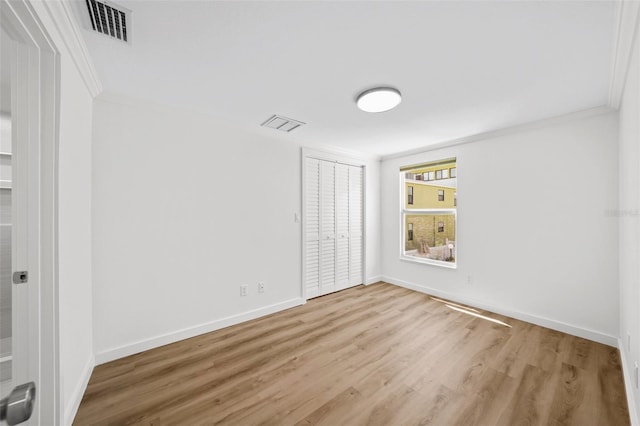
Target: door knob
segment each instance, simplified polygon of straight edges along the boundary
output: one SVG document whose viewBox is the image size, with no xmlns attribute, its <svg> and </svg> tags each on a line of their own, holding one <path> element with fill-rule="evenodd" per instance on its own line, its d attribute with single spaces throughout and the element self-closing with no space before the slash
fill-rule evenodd
<svg viewBox="0 0 640 426">
<path fill-rule="evenodd" d="M 34 382 L 30 382 L 16 387 L 13 390 L 7 397 L 0 400 L 0 421 L 4 420 L 10 426 L 19 424 L 29 419 L 33 411 L 33 406 L 35 402 L 36 394 L 36 387 Z"/>
</svg>

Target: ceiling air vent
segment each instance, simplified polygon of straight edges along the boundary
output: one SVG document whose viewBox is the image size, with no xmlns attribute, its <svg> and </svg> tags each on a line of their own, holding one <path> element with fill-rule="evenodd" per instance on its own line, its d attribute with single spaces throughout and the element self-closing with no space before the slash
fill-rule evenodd
<svg viewBox="0 0 640 426">
<path fill-rule="evenodd" d="M 290 132 L 306 124 L 307 123 L 302 122 L 282 116 L 274 115 L 263 123 L 262 126 L 271 128 L 285 132 Z"/>
<path fill-rule="evenodd" d="M 86 1 L 92 29 L 97 32 L 128 43 L 130 39 L 130 32 L 129 19 L 130 11 L 107 1 L 87 0 Z"/>
</svg>

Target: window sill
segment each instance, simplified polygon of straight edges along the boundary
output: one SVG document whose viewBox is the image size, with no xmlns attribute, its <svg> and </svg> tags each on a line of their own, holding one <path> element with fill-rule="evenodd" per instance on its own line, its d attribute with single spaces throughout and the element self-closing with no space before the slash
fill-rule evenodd
<svg viewBox="0 0 640 426">
<path fill-rule="evenodd" d="M 411 256 L 407 256 L 402 254 L 400 256 L 400 260 L 403 261 L 414 263 L 424 264 L 429 265 L 441 267 L 449 269 L 457 269 L 457 262 L 454 263 L 425 258 L 420 258 Z"/>
</svg>

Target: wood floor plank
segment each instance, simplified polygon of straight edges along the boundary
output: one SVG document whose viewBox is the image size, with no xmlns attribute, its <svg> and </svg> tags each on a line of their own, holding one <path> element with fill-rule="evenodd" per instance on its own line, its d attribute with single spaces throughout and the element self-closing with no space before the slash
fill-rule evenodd
<svg viewBox="0 0 640 426">
<path fill-rule="evenodd" d="M 464 425 L 491 425 L 496 424 L 508 405 L 517 387 L 517 381 L 504 373 L 488 368 L 483 374 L 477 390 L 474 395 L 466 398 L 460 405 L 457 415 L 452 419 L 451 424 L 463 426 Z"/>
<path fill-rule="evenodd" d="M 553 385 L 554 379 L 552 374 L 538 367 L 531 365 L 527 365 L 518 386 L 507 408 L 498 421 L 498 425 L 510 426 L 513 425 L 542 425 L 546 424 L 554 391 Z"/>
<path fill-rule="evenodd" d="M 75 425 L 212 425 L 451 425 L 573 424 L 628 425 L 629 421 L 619 356 L 617 349 L 478 309 L 467 307 L 385 283 L 360 286 L 311 300 L 305 305 L 104 364 L 95 368 L 75 420 Z"/>
<path fill-rule="evenodd" d="M 600 345 L 602 357 L 600 362 L 597 367 L 598 371 L 599 401 L 601 408 L 599 412 L 598 421 L 602 424 L 608 424 L 626 425 L 630 424 L 627 401 L 624 388 L 624 381 L 622 372 L 620 355 L 617 349 Z"/>
<path fill-rule="evenodd" d="M 593 420 L 600 408 L 597 400 L 589 398 L 590 394 L 589 390 L 598 391 L 597 387 L 588 389 L 588 386 L 593 384 L 588 371 L 563 362 L 560 375 L 554 396 L 552 405 L 547 423 L 551 425 L 580 425 L 587 424 Z"/>
<path fill-rule="evenodd" d="M 326 425 L 331 426 L 342 423 L 346 417 L 351 414 L 351 406 L 356 402 L 362 399 L 361 395 L 354 387 L 350 387 L 343 392 L 339 393 L 333 398 L 314 411 L 308 416 L 296 424 L 296 426 L 313 425 Z"/>
</svg>

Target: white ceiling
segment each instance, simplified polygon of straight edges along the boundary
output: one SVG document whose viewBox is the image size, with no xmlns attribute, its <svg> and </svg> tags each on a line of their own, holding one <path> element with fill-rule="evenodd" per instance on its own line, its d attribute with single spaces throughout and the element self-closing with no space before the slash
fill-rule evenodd
<svg viewBox="0 0 640 426">
<path fill-rule="evenodd" d="M 250 130 L 312 146 L 331 145 L 372 155 L 384 155 L 607 104 L 612 65 L 615 3 L 599 1 L 471 2 L 323 2 L 120 1 L 116 3 L 133 11 L 131 46 L 90 32 L 84 0 L 73 5 L 106 93 L 118 93 L 166 104 L 202 110 Z M 353 101 L 359 92 L 378 85 L 393 85 L 403 93 L 403 102 L 394 110 L 378 114 L 360 112 Z M 274 113 L 309 123 L 290 134 L 257 127 Z"/>
</svg>

